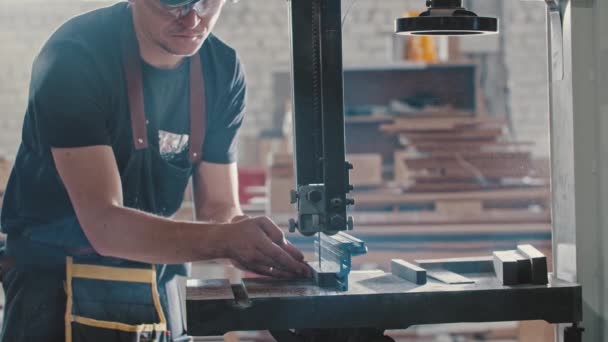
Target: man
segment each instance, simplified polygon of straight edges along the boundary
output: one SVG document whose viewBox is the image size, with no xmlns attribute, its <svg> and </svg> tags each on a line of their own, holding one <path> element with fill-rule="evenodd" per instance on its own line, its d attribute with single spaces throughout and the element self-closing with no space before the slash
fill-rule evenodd
<svg viewBox="0 0 608 342">
<path fill-rule="evenodd" d="M 130 0 L 71 19 L 55 32 L 42 49 L 33 66 L 28 106 L 23 129 L 23 139 L 5 194 L 1 225 L 7 236 L 6 258 L 14 264 L 2 275 L 6 299 L 2 341 L 105 341 L 134 339 L 176 340 L 186 337 L 174 277 L 186 273 L 182 263 L 215 258 L 230 258 L 241 268 L 276 278 L 310 276 L 302 254 L 285 240 L 281 230 L 267 218 L 244 218 L 238 203 L 234 140 L 243 118 L 246 87 L 242 70 L 235 52 L 211 33 L 226 0 Z M 193 177 L 196 223 L 169 219 L 180 206 L 189 177 Z"/>
</svg>

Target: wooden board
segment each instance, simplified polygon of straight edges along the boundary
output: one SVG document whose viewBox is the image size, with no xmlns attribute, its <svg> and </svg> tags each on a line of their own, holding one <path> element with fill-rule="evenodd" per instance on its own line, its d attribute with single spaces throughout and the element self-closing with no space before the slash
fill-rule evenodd
<svg viewBox="0 0 608 342">
<path fill-rule="evenodd" d="M 473 130 L 462 130 L 450 132 L 428 133 L 401 133 L 409 140 L 414 141 L 434 141 L 457 140 L 486 140 L 484 139 L 494 140 L 503 134 L 503 128 L 480 128 Z"/>
<path fill-rule="evenodd" d="M 412 264 L 400 259 L 391 259 L 391 273 L 394 275 L 411 282 L 415 284 L 422 285 L 426 284 L 427 280 L 427 272 L 422 268 L 418 266 Z"/>
<path fill-rule="evenodd" d="M 459 201 L 472 200 L 487 201 L 492 200 L 496 201 L 501 200 L 535 200 L 544 201 L 550 196 L 550 192 L 548 188 L 538 187 L 540 188 L 520 189 L 507 189 L 484 191 L 460 192 L 419 193 L 404 193 L 398 194 L 387 192 L 383 193 L 375 192 L 365 193 L 361 192 L 352 194 L 357 202 L 357 203 L 370 205 L 375 204 L 393 204 L 416 203 L 427 203 L 439 201 Z"/>
<path fill-rule="evenodd" d="M 290 203 L 290 192 L 295 186 L 292 178 L 288 178 L 270 177 L 267 181 L 267 188 L 268 198 L 266 210 L 266 215 L 285 214 L 289 214 L 294 215 L 296 212 L 295 205 Z"/>
<path fill-rule="evenodd" d="M 544 254 L 531 245 L 518 245 L 517 249 L 519 253 L 530 259 L 532 268 L 532 278 L 531 280 L 532 284 L 537 284 L 542 285 L 547 284 L 548 280 L 548 276 L 547 259 Z"/>
<path fill-rule="evenodd" d="M 478 128 L 482 125 L 505 125 L 505 119 L 482 117 L 430 117 L 404 118 L 397 117 L 392 124 L 381 126 L 381 130 L 387 133 L 412 132 L 425 131 L 453 131 L 461 129 L 474 129 Z"/>
<path fill-rule="evenodd" d="M 494 151 L 515 150 L 533 146 L 535 144 L 531 142 L 503 141 L 497 141 L 489 143 L 482 141 L 456 141 L 449 144 L 438 142 L 429 141 L 425 142 L 420 142 L 413 145 L 419 152 L 432 152 L 432 154 L 446 152 L 457 152 Z"/>
<path fill-rule="evenodd" d="M 354 186 L 375 186 L 383 184 L 382 171 L 382 156 L 379 154 L 371 153 L 369 154 L 350 154 L 346 155 L 346 160 L 354 166 L 354 169 L 350 171 L 350 183 Z"/>
</svg>

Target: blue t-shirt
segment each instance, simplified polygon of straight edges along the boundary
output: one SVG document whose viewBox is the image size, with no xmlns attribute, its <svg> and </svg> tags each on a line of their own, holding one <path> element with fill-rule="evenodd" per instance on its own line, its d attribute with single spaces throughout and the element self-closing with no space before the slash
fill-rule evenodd
<svg viewBox="0 0 608 342">
<path fill-rule="evenodd" d="M 24 227 L 46 223 L 74 215 L 74 210 L 53 162 L 51 147 L 77 147 L 108 145 L 113 149 L 120 174 L 124 171 L 133 149 L 127 89 L 122 61 L 121 36 L 123 30 L 132 26 L 131 10 L 126 1 L 78 16 L 63 24 L 49 39 L 34 62 L 27 109 L 23 127 L 22 142 L 5 192 L 0 225 L 6 234 Z M 242 123 L 245 105 L 246 84 L 242 68 L 235 51 L 214 35 L 209 35 L 199 53 L 205 78 L 207 125 L 202 158 L 206 162 L 228 164 L 235 160 L 237 133 Z M 168 162 L 181 165 L 188 162 L 190 124 L 189 89 L 189 63 L 185 61 L 173 70 L 158 69 L 142 61 L 142 71 L 146 117 L 158 130 L 148 130 L 150 148 L 156 148 Z"/>
</svg>

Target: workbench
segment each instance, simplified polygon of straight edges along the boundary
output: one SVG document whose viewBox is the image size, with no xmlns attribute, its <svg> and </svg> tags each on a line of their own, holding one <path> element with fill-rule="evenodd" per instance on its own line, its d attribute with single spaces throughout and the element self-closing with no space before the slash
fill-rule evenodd
<svg viewBox="0 0 608 342">
<path fill-rule="evenodd" d="M 469 322 L 486 322 L 542 320 L 555 324 L 564 323 L 573 325 L 565 330 L 565 342 L 580 342 L 582 330 L 577 324 L 582 321 L 582 297 L 580 285 L 565 282 L 551 277 L 548 285 L 532 285 L 502 286 L 493 273 L 465 274 L 469 278 L 475 280 L 475 284 L 448 285 L 429 278 L 425 285 L 417 285 L 380 270 L 369 271 L 352 271 L 349 278 L 349 291 L 343 292 L 320 288 L 310 280 L 292 281 L 276 280 L 260 278 L 242 280 L 247 292 L 233 290 L 243 286 L 232 286 L 228 280 L 189 280 L 187 290 L 187 312 L 189 333 L 194 336 L 212 336 L 234 331 L 251 331 L 270 330 L 278 341 L 321 341 L 325 339 L 296 339 L 282 333 L 289 329 L 304 330 L 310 329 L 332 331 L 356 331 L 362 329 L 374 329 L 380 332 L 392 329 L 403 329 L 416 325 Z M 344 339 L 344 341 L 383 341 L 376 339 Z"/>
</svg>

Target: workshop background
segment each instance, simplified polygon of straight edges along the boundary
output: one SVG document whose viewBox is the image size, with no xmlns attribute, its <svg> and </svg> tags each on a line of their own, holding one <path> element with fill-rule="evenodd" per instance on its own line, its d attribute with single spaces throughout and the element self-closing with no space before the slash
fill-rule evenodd
<svg viewBox="0 0 608 342">
<path fill-rule="evenodd" d="M 500 19 L 500 35 L 411 41 L 392 35 L 394 18 L 425 8 L 423 0 L 357 0 L 344 22 L 344 59 L 347 79 L 362 80 L 362 84 L 346 84 L 347 91 L 364 92 L 387 71 L 396 71 L 408 82 L 422 84 L 430 74 L 437 82 L 464 88 L 443 90 L 455 103 L 440 102 L 430 94 L 413 92 L 384 103 L 347 105 L 347 137 L 352 129 L 363 141 L 347 140 L 347 149 L 354 160 L 362 199 L 369 199 L 369 206 L 356 207 L 358 221 L 404 235 L 402 241 L 376 241 L 370 244 L 370 257 L 360 262 L 359 267 L 384 267 L 382 260 L 399 257 L 409 260 L 430 257 L 489 255 L 498 247 L 509 249 L 522 242 L 530 242 L 550 256 L 550 199 L 548 181 L 549 138 L 545 19 L 544 2 L 482 0 L 465 0 L 465 6 L 481 15 L 496 16 Z M 269 214 L 280 223 L 291 213 L 284 204 L 291 183 L 289 136 L 289 93 L 284 91 L 290 66 L 287 6 L 285 0 L 242 0 L 226 6 L 214 32 L 237 50 L 245 67 L 249 88 L 248 112 L 240 139 L 241 193 L 245 207 L 249 212 Z M 7 172 L 18 148 L 32 62 L 42 44 L 55 28 L 71 16 L 116 2 L 81 0 L 23 0 L 19 1 L 0 1 L 0 112 L 0 196 L 6 182 Z M 512 158 L 513 172 L 505 171 L 494 176 L 474 173 L 472 182 L 445 183 L 445 191 L 431 187 L 416 176 L 436 167 L 437 159 L 421 161 L 419 155 L 412 155 L 418 141 L 428 144 L 435 136 L 424 136 L 426 124 L 453 132 L 455 120 L 445 118 L 437 112 L 449 113 L 458 119 L 468 118 L 465 123 L 456 120 L 480 151 L 479 159 L 464 161 L 478 170 L 489 166 L 489 174 L 504 166 L 487 165 L 501 158 Z M 453 341 L 460 340 L 515 341 L 549 341 L 553 332 L 549 326 L 536 322 L 486 325 L 457 325 L 413 328 L 396 334 L 402 341 Z M 436 119 L 432 122 L 414 122 L 418 117 L 398 116 L 417 108 Z M 256 334 L 227 336 L 244 341 L 261 338 Z M 460 208 L 476 222 L 462 221 L 462 215 L 453 215 Z M 383 80 L 379 83 L 387 87 L 402 85 L 398 80 Z M 429 212 L 426 202 L 408 195 L 425 195 L 432 207 Z M 364 137 L 377 141 L 384 136 L 386 144 L 368 144 Z M 438 137 L 432 152 L 441 152 L 442 137 Z M 481 155 L 487 146 L 496 154 L 485 159 Z M 403 129 L 410 122 L 421 126 L 414 132 Z M 188 217 L 190 208 L 186 200 L 182 215 Z M 457 207 L 445 198 L 461 198 Z M 353 1 L 345 0 L 343 8 L 349 9 Z M 416 107 L 416 97 L 423 103 L 428 106 Z M 307 244 L 304 238 L 296 238 L 298 244 Z M 479 140 L 489 145 L 479 147 Z"/>
</svg>

